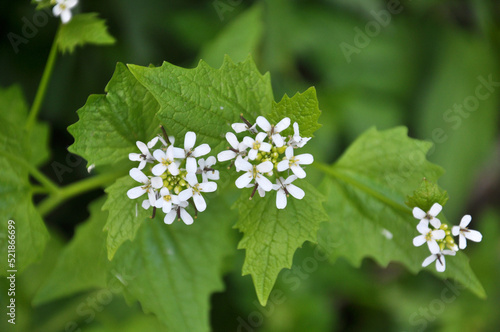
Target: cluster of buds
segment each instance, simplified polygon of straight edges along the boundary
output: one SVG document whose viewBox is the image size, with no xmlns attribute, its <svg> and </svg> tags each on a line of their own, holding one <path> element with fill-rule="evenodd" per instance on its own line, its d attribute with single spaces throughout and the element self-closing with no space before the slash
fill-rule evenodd
<svg viewBox="0 0 500 332">
<path fill-rule="evenodd" d="M 467 228 L 472 218 L 468 215 L 463 216 L 459 225 L 451 228 L 446 224 L 441 222 L 437 217 L 442 210 L 442 206 L 435 202 L 427 213 L 416 206 L 413 210 L 413 216 L 421 221 L 416 227 L 420 234 L 413 239 L 413 244 L 417 247 L 427 243 L 431 255 L 424 260 L 422 264 L 424 268 L 436 260 L 436 270 L 439 272 L 444 272 L 446 267 L 445 260 L 446 255 L 454 256 L 459 249 L 465 249 L 467 245 L 467 239 L 475 242 L 479 242 L 483 239 L 480 232 Z M 456 244 L 453 236 L 459 236 L 459 245 Z"/>
<path fill-rule="evenodd" d="M 142 207 L 146 209 L 153 208 L 153 218 L 158 208 L 165 212 L 164 223 L 171 224 L 177 218 L 188 225 L 193 224 L 193 218 L 186 210 L 189 205 L 193 206 L 196 219 L 197 213 L 206 210 L 206 202 L 201 193 L 214 192 L 217 188 L 217 183 L 208 180 L 219 180 L 219 172 L 211 167 L 217 162 L 213 156 L 204 159 L 199 157 L 207 155 L 211 150 L 209 144 L 202 144 L 196 147 L 196 133 L 187 131 L 184 141 L 184 148 L 174 147 L 174 138 L 168 136 L 162 126 L 163 136 L 157 136 L 146 144 L 137 140 L 136 144 L 141 153 L 130 153 L 128 158 L 132 161 L 139 161 L 139 166 L 131 169 L 129 173 L 132 178 L 142 184 L 127 191 L 127 196 L 131 199 L 136 199 L 147 193 L 148 198 L 142 201 Z M 159 148 L 155 148 L 158 143 L 162 144 Z"/>
<path fill-rule="evenodd" d="M 293 123 L 293 135 L 283 136 L 282 133 L 289 127 L 291 122 L 289 118 L 285 117 L 275 125 L 270 124 L 268 120 L 262 116 L 257 117 L 255 125 L 251 123 L 241 115 L 240 116 L 243 122 L 231 124 L 236 135 L 244 132 L 248 135 L 240 140 L 233 132 L 226 133 L 226 138 L 230 146 L 227 150 L 219 153 L 217 157 L 220 162 L 231 161 L 230 168 L 234 165 L 237 172 L 245 172 L 234 182 L 238 188 L 253 188 L 250 198 L 251 200 L 257 191 L 261 197 L 265 196 L 266 192 L 277 191 L 276 200 L 277 209 L 284 209 L 287 204 L 287 197 L 292 196 L 297 199 L 302 199 L 305 194 L 303 190 L 291 183 L 298 178 L 306 178 L 306 173 L 301 165 L 310 165 L 314 160 L 312 154 L 305 154 L 295 155 L 294 150 L 302 147 L 311 139 L 300 136 L 298 122 Z M 262 131 L 257 130 L 258 126 Z"/>
</svg>

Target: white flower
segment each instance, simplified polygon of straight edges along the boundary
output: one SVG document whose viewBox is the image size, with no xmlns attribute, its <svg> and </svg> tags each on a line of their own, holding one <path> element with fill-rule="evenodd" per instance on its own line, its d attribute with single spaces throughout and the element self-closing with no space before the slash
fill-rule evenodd
<svg viewBox="0 0 500 332">
<path fill-rule="evenodd" d="M 292 146 L 295 146 L 299 148 L 303 147 L 311 138 L 312 137 L 304 137 L 304 138 L 300 136 L 299 127 L 298 123 L 296 122 L 293 123 L 294 134 L 288 144 Z"/>
<path fill-rule="evenodd" d="M 70 9 L 74 7 L 78 4 L 78 0 L 56 0 L 56 4 L 53 8 L 53 12 L 54 16 L 60 16 L 61 18 L 62 23 L 67 23 L 71 20 L 72 14 Z"/>
<path fill-rule="evenodd" d="M 156 196 L 155 189 L 160 189 L 163 185 L 163 180 L 159 177 L 152 177 L 151 179 L 148 177 L 141 171 L 137 168 L 132 168 L 129 172 L 130 176 L 135 180 L 143 184 L 142 186 L 135 187 L 127 191 L 127 195 L 130 199 L 134 199 L 139 197 L 143 195 L 147 191 L 150 205 L 155 205 L 156 200 Z"/>
<path fill-rule="evenodd" d="M 188 206 L 188 202 L 184 201 L 180 201 L 179 204 L 172 208 L 172 210 L 165 216 L 164 221 L 165 224 L 172 224 L 176 217 L 177 216 L 179 220 L 183 219 L 182 220 L 186 225 L 190 225 L 194 222 L 192 216 L 184 209 Z"/>
<path fill-rule="evenodd" d="M 160 197 L 156 200 L 155 207 L 157 208 L 161 208 L 164 213 L 169 213 L 171 210 L 173 205 L 178 204 L 179 200 L 177 196 L 170 193 L 170 192 L 167 187 L 163 187 L 160 191 Z"/>
<path fill-rule="evenodd" d="M 426 267 L 427 266 L 433 262 L 436 261 L 436 270 L 439 272 L 444 272 L 446 267 L 445 258 L 444 256 L 447 255 L 455 256 L 456 252 L 452 250 L 444 250 L 433 254 L 429 256 L 423 261 L 422 266 L 422 267 Z"/>
<path fill-rule="evenodd" d="M 413 243 L 416 247 L 420 246 L 426 242 L 428 246 L 431 253 L 435 254 L 440 252 L 440 248 L 436 240 L 440 240 L 444 238 L 446 234 L 444 230 L 438 229 L 440 230 L 432 230 L 424 223 L 420 223 L 417 225 L 417 229 L 422 235 L 417 236 L 413 239 Z"/>
<path fill-rule="evenodd" d="M 246 153 L 247 147 L 244 143 L 240 143 L 237 138 L 233 133 L 229 132 L 227 133 L 226 134 L 226 138 L 228 142 L 231 146 L 232 147 L 228 150 L 220 152 L 217 156 L 217 158 L 220 162 L 227 161 L 233 159 L 238 156 Z"/>
<path fill-rule="evenodd" d="M 178 197 L 180 201 L 186 201 L 192 197 L 197 210 L 203 212 L 206 208 L 206 203 L 201 193 L 204 192 L 214 192 L 217 188 L 217 184 L 214 182 L 208 182 L 198 183 L 197 176 L 193 173 L 187 173 L 186 179 L 191 187 L 184 190 L 179 193 Z"/>
<path fill-rule="evenodd" d="M 244 137 L 243 142 L 246 146 L 250 148 L 250 150 L 248 153 L 248 159 L 253 160 L 257 157 L 258 151 L 269 152 L 271 151 L 272 145 L 266 142 L 263 142 L 267 135 L 266 133 L 260 133 L 258 134 L 257 134 L 255 139 L 248 137 L 249 136 Z"/>
<path fill-rule="evenodd" d="M 467 245 L 466 239 L 476 242 L 480 242 L 482 239 L 482 235 L 479 231 L 473 230 L 467 228 L 472 219 L 470 215 L 466 215 L 462 217 L 459 226 L 452 226 L 452 234 L 455 236 L 459 235 L 459 249 L 465 249 Z"/>
<path fill-rule="evenodd" d="M 311 154 L 302 154 L 294 157 L 293 147 L 287 147 L 285 151 L 286 158 L 278 163 L 277 168 L 279 172 L 285 171 L 287 169 L 291 169 L 294 174 L 299 178 L 305 178 L 306 174 L 302 167 L 300 165 L 304 164 L 306 165 L 310 164 L 315 160 Z"/>
<path fill-rule="evenodd" d="M 184 150 L 176 148 L 174 153 L 176 158 L 186 158 L 186 169 L 188 173 L 196 173 L 197 169 L 196 159 L 195 158 L 203 156 L 209 153 L 211 149 L 208 144 L 202 144 L 198 147 L 194 148 L 196 141 L 196 134 L 190 131 L 186 133 L 184 141 Z"/>
<path fill-rule="evenodd" d="M 216 164 L 216 158 L 213 156 L 211 156 L 206 159 L 201 158 L 198 160 L 199 168 L 200 173 L 201 171 L 202 177 L 202 182 L 208 182 L 208 180 L 219 180 L 219 170 L 215 170 L 211 167 Z"/>
<path fill-rule="evenodd" d="M 284 140 L 280 133 L 284 130 L 289 127 L 290 123 L 290 119 L 287 117 L 283 118 L 277 125 L 271 125 L 267 119 L 263 116 L 259 116 L 256 120 L 256 122 L 259 126 L 261 128 L 265 131 L 272 140 L 277 147 L 282 147 L 284 144 Z"/>
<path fill-rule="evenodd" d="M 137 141 L 136 144 L 139 149 L 142 153 L 129 153 L 129 160 L 134 161 L 140 161 L 140 163 L 138 167 L 139 170 L 142 170 L 146 165 L 146 163 L 151 163 L 155 160 L 154 159 L 148 148 L 151 142 L 148 143 L 148 145 L 140 141 Z"/>
<path fill-rule="evenodd" d="M 302 199 L 305 195 L 304 191 L 300 188 L 291 183 L 298 178 L 294 174 L 285 180 L 281 177 L 277 179 L 276 184 L 273 185 L 273 190 L 277 190 L 276 201 L 276 205 L 278 209 L 284 209 L 287 204 L 287 197 L 290 195 L 297 199 Z"/>
<path fill-rule="evenodd" d="M 256 166 L 252 165 L 248 161 L 238 158 L 235 165 L 239 169 L 246 172 L 237 179 L 235 183 L 238 188 L 244 188 L 255 178 L 255 183 L 259 185 L 263 190 L 267 192 L 271 190 L 273 186 L 271 182 L 264 174 L 272 171 L 273 167 L 273 163 L 269 161 L 266 161 Z"/>
<path fill-rule="evenodd" d="M 421 220 L 421 224 L 423 222 L 427 224 L 428 227 L 429 222 L 434 228 L 438 228 L 442 225 L 441 224 L 440 220 L 436 217 L 441 211 L 442 210 L 442 206 L 438 203 L 434 203 L 428 212 L 425 212 L 421 209 L 417 207 L 416 206 L 413 210 L 413 216 L 417 219 Z"/>
<path fill-rule="evenodd" d="M 166 152 L 159 149 L 154 151 L 153 154 L 154 158 L 160 163 L 156 165 L 152 168 L 152 173 L 157 176 L 162 175 L 168 169 L 172 175 L 179 175 L 179 169 L 174 159 L 174 148 L 172 145 L 167 148 Z"/>
</svg>

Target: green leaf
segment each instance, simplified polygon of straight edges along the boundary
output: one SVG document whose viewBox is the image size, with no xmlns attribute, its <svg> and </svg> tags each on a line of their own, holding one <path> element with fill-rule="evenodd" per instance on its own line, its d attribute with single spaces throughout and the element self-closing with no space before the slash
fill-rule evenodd
<svg viewBox="0 0 500 332">
<path fill-rule="evenodd" d="M 106 238 L 103 228 L 107 218 L 107 213 L 101 209 L 105 199 L 100 199 L 89 205 L 90 217 L 86 222 L 78 226 L 73 239 L 66 246 L 60 255 L 56 265 L 52 272 L 37 293 L 33 301 L 34 304 L 41 304 L 79 292 L 89 290 L 95 288 L 106 288 L 107 276 L 107 272 L 109 263 L 106 254 Z"/>
<path fill-rule="evenodd" d="M 171 225 L 164 225 L 162 216 L 144 223 L 138 232 L 135 241 L 125 243 L 121 246 L 112 262 L 113 272 L 125 286 L 124 291 L 128 298 L 138 299 L 146 312 L 153 312 L 167 327 L 168 331 L 209 331 L 209 299 L 212 292 L 222 290 L 223 286 L 221 274 L 223 260 L 231 250 L 231 225 L 233 215 L 227 206 L 220 200 L 210 202 L 206 211 L 189 227 L 178 221 Z"/>
<path fill-rule="evenodd" d="M 441 168 L 427 161 L 425 157 L 432 143 L 415 140 L 407 137 L 407 129 L 401 127 L 381 132 L 374 129 L 369 130 L 355 141 L 332 167 L 318 165 L 327 175 L 322 186 L 323 191 L 327 198 L 325 206 L 332 220 L 323 224 L 319 233 L 319 241 L 333 260 L 339 257 L 344 257 L 358 267 L 364 257 L 371 257 L 384 266 L 393 261 L 398 261 L 414 273 L 422 270 L 421 263 L 429 254 L 427 249 L 413 247 L 412 239 L 419 234 L 416 230 L 417 221 L 412 215 L 410 209 L 404 206 L 404 198 L 418 187 L 423 177 L 434 183 L 443 172 Z M 447 258 L 447 270 L 443 273 L 435 272 L 433 266 L 428 268 L 440 278 L 452 277 L 480 296 L 484 296 L 484 290 L 469 266 L 467 257 L 460 252 L 454 257 Z"/>
<path fill-rule="evenodd" d="M 109 260 L 111 260 L 119 247 L 127 240 L 134 240 L 137 231 L 144 221 L 149 221 L 150 212 L 143 209 L 140 205 L 143 201 L 139 200 L 130 200 L 126 194 L 129 189 L 137 186 L 137 182 L 127 175 L 119 179 L 105 190 L 108 195 L 108 198 L 102 209 L 109 210 L 109 215 L 106 224 L 104 228 L 107 232 L 107 247 Z"/>
<path fill-rule="evenodd" d="M 154 116 L 159 106 L 151 95 L 131 74 L 124 64 L 118 63 L 114 75 L 106 87 L 107 95 L 93 95 L 89 97 L 86 104 L 78 111 L 79 121 L 67 129 L 75 138 L 74 144 L 69 147 L 69 151 L 81 155 L 91 164 L 98 166 L 106 164 L 122 164 L 128 161 L 128 155 L 132 152 L 138 152 L 136 141 L 146 142 L 153 138 L 158 130 L 158 122 Z"/>
<path fill-rule="evenodd" d="M 7 254 L 8 250 L 8 220 L 15 220 L 16 251 L 15 256 L 15 267 L 8 267 L 6 258 L 0 262 L 1 273 L 5 274 L 7 270 L 15 269 L 19 272 L 23 271 L 28 265 L 35 261 L 41 256 L 49 236 L 41 217 L 33 205 L 28 168 L 35 168 L 36 158 L 32 159 L 33 148 L 30 144 L 33 135 L 25 131 L 24 127 L 27 116 L 27 108 L 20 89 L 15 86 L 7 89 L 0 89 L 0 133 L 0 168 L 2 172 L 2 177 L 0 181 L 0 216 L 2 221 L 0 225 L 0 250 Z M 46 153 L 46 148 L 36 144 L 42 155 Z M 40 141 L 46 141 L 46 137 L 40 137 Z"/>
<path fill-rule="evenodd" d="M 302 93 L 298 93 L 291 98 L 285 95 L 279 103 L 273 102 L 273 107 L 270 113 L 266 115 L 267 119 L 272 123 L 277 123 L 285 117 L 289 117 L 292 122 L 296 122 L 299 124 L 300 134 L 303 137 L 312 137 L 314 132 L 322 126 L 317 123 L 320 113 L 315 87 L 312 87 Z M 284 133 L 285 135 L 288 133 L 293 134 L 292 124 Z"/>
<path fill-rule="evenodd" d="M 97 13 L 76 14 L 67 24 L 62 24 L 57 37 L 57 41 L 59 48 L 63 53 L 68 52 L 72 53 L 76 46 L 82 46 L 86 44 L 107 45 L 114 44 L 115 40 L 108 32 L 104 20 L 97 17 Z"/>
<path fill-rule="evenodd" d="M 239 116 L 242 112 L 249 120 L 261 114 L 267 114 L 271 110 L 273 97 L 269 74 L 261 75 L 250 57 L 244 62 L 235 64 L 229 57 L 225 57 L 224 62 L 220 69 L 214 69 L 201 60 L 196 69 L 187 69 L 175 66 L 166 62 L 160 67 L 152 68 L 129 65 L 130 70 L 133 74 L 148 90 L 158 101 L 160 108 L 156 116 L 170 133 L 174 133 L 176 137 L 182 137 L 188 131 L 194 131 L 197 135 L 197 140 L 209 144 L 214 152 L 226 147 L 227 143 L 224 137 L 225 133 L 232 130 L 230 125 L 235 122 L 241 122 Z"/>
<path fill-rule="evenodd" d="M 408 200 L 404 203 L 411 208 L 418 207 L 425 211 L 429 211 L 434 203 L 438 203 L 442 206 L 444 206 L 448 200 L 448 193 L 440 188 L 437 184 L 430 181 L 424 178 L 419 188 L 415 190 L 412 196 L 408 196 Z"/>
<path fill-rule="evenodd" d="M 240 15 L 233 21 L 224 28 L 224 29 L 211 43 L 204 47 L 199 57 L 213 67 L 220 66 L 222 60 L 227 53 L 235 62 L 243 61 L 247 58 L 249 54 L 256 54 L 261 40 L 263 31 L 262 12 L 262 4 L 256 3 L 253 7 Z"/>
<path fill-rule="evenodd" d="M 326 198 L 313 187 L 305 181 L 301 181 L 296 184 L 305 191 L 305 197 L 301 200 L 289 198 L 287 206 L 284 210 L 276 209 L 276 192 L 266 194 L 264 198 L 255 196 L 253 200 L 249 201 L 250 192 L 244 192 L 234 206 L 239 212 L 239 219 L 235 227 L 245 234 L 238 246 L 239 249 L 246 249 L 245 262 L 243 268 L 243 275 L 251 274 L 260 303 L 265 306 L 270 293 L 280 271 L 284 268 L 291 268 L 294 252 L 306 241 L 316 243 L 317 233 L 320 223 L 328 219 L 322 204 Z"/>
</svg>

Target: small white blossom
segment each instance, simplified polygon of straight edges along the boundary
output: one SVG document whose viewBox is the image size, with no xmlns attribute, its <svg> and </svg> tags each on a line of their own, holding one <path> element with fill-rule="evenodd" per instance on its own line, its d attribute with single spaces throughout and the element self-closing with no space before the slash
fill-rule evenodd
<svg viewBox="0 0 500 332">
<path fill-rule="evenodd" d="M 247 161 L 240 158 L 236 160 L 236 168 L 246 172 L 237 179 L 235 183 L 238 188 L 245 188 L 253 179 L 265 192 L 271 191 L 273 186 L 272 183 L 264 174 L 272 171 L 273 167 L 272 162 L 268 161 L 263 162 L 256 166 L 252 165 Z"/>
<path fill-rule="evenodd" d="M 279 123 L 275 125 L 271 125 L 267 119 L 263 116 L 259 116 L 256 120 L 257 124 L 265 131 L 277 147 L 282 147 L 284 144 L 284 140 L 280 133 L 281 132 L 289 127 L 290 123 L 290 119 L 287 117 L 283 118 Z"/>
<path fill-rule="evenodd" d="M 226 134 L 226 138 L 231 147 L 229 150 L 224 151 L 220 152 L 217 156 L 217 158 L 220 162 L 227 161 L 233 159 L 238 156 L 246 154 L 247 147 L 244 143 L 240 143 L 237 138 L 233 133 L 229 132 L 227 133 Z"/>
<path fill-rule="evenodd" d="M 202 182 L 208 182 L 208 180 L 219 180 L 219 170 L 215 170 L 211 167 L 216 164 L 216 158 L 213 156 L 211 156 L 206 159 L 200 158 L 198 161 L 199 167 L 198 169 L 202 176 Z"/>
<path fill-rule="evenodd" d="M 165 224 L 172 224 L 176 217 L 177 216 L 179 220 L 183 219 L 182 220 L 186 225 L 190 225 L 194 222 L 192 217 L 185 209 L 189 204 L 185 201 L 180 201 L 179 204 L 172 208 L 172 210 L 165 216 L 164 221 Z"/>
<path fill-rule="evenodd" d="M 145 167 L 147 163 L 152 163 L 154 160 L 154 158 L 150 152 L 149 147 L 148 147 L 151 142 L 149 142 L 147 146 L 146 144 L 140 141 L 136 141 L 136 145 L 142 153 L 129 153 L 129 160 L 134 161 L 140 161 L 140 163 L 138 167 L 139 170 L 141 170 Z"/>
<path fill-rule="evenodd" d="M 142 171 L 137 168 L 132 168 L 129 172 L 130 176 L 135 180 L 143 184 L 142 186 L 135 187 L 127 191 L 127 195 L 130 199 L 134 199 L 139 197 L 143 195 L 147 191 L 150 205 L 155 205 L 156 200 L 156 196 L 155 189 L 160 189 L 163 185 L 163 180 L 159 177 L 154 177 L 150 178 L 145 175 Z"/>
<path fill-rule="evenodd" d="M 293 125 L 294 133 L 288 144 L 291 146 L 295 146 L 299 148 L 303 147 L 311 138 L 312 137 L 304 137 L 304 138 L 300 136 L 299 127 L 298 123 L 296 122 L 295 121 Z"/>
<path fill-rule="evenodd" d="M 417 207 L 414 208 L 412 212 L 413 212 L 413 216 L 417 219 L 421 220 L 421 223 L 426 223 L 428 227 L 429 222 L 434 228 L 438 228 L 442 225 L 441 224 L 440 220 L 436 217 L 441 211 L 442 210 L 442 206 L 438 203 L 434 203 L 428 212 L 425 212 L 421 209 Z"/>
<path fill-rule="evenodd" d="M 440 248 L 436 240 L 440 240 L 446 237 L 445 231 L 440 229 L 436 230 L 432 230 L 424 223 L 419 223 L 417 226 L 417 230 L 422 234 L 415 237 L 413 241 L 414 246 L 418 247 L 427 242 L 430 252 L 434 254 L 439 253 Z"/>
<path fill-rule="evenodd" d="M 244 137 L 243 142 L 250 150 L 248 153 L 248 157 L 250 160 L 254 160 L 256 158 L 259 151 L 267 152 L 271 152 L 272 145 L 266 142 L 263 142 L 267 135 L 266 133 L 260 133 L 258 134 L 257 134 L 255 139 L 248 137 L 249 136 Z"/>
<path fill-rule="evenodd" d="M 179 193 L 178 197 L 180 201 L 186 201 L 190 198 L 193 198 L 194 203 L 198 211 L 203 212 L 206 208 L 206 204 L 205 200 L 201 194 L 203 192 L 214 192 L 217 188 L 217 184 L 214 182 L 208 182 L 198 183 L 197 176 L 193 173 L 188 173 L 185 179 L 189 182 L 190 187 L 184 190 Z"/>
<path fill-rule="evenodd" d="M 56 4 L 53 8 L 53 12 L 54 16 L 60 16 L 61 18 L 62 23 L 68 23 L 71 19 L 72 17 L 71 8 L 75 7 L 78 3 L 78 1 L 76 0 L 56 0 Z"/>
<path fill-rule="evenodd" d="M 277 180 L 276 184 L 273 185 L 273 190 L 277 190 L 276 201 L 276 205 L 278 209 L 284 209 L 287 204 L 287 198 L 290 194 L 295 198 L 300 200 L 305 196 L 305 192 L 300 188 L 291 183 L 298 178 L 294 175 L 287 177 L 286 180 L 281 177 Z"/>
<path fill-rule="evenodd" d="M 467 245 L 467 239 L 476 242 L 480 242 L 482 239 L 482 234 L 478 231 L 466 228 L 471 221 L 472 217 L 470 215 L 466 215 L 462 217 L 459 226 L 452 226 L 452 234 L 455 236 L 459 236 L 459 249 L 465 249 Z"/>
<path fill-rule="evenodd" d="M 207 154 L 211 151 L 209 144 L 202 144 L 198 147 L 194 148 L 196 141 L 196 134 L 193 132 L 187 132 L 185 136 L 184 143 L 184 150 L 176 148 L 174 152 L 175 158 L 186 158 L 186 169 L 188 173 L 196 173 L 197 169 L 196 159 L 195 158 L 203 156 Z"/>
<path fill-rule="evenodd" d="M 436 261 L 436 270 L 439 272 L 444 272 L 446 267 L 445 257 L 443 256 L 448 255 L 455 256 L 456 252 L 452 250 L 442 250 L 429 256 L 423 261 L 422 266 L 422 267 L 426 267 L 427 266 L 433 262 Z"/>
<path fill-rule="evenodd" d="M 278 163 L 277 170 L 280 172 L 290 169 L 298 178 L 306 178 L 306 173 L 300 165 L 306 165 L 310 164 L 315 160 L 311 154 L 302 154 L 294 157 L 294 151 L 293 147 L 286 147 L 285 154 L 286 158 Z"/>
<path fill-rule="evenodd" d="M 173 205 L 179 204 L 179 200 L 177 196 L 170 193 L 170 192 L 167 187 L 163 187 L 160 191 L 160 195 L 158 199 L 156 201 L 155 207 L 157 208 L 161 208 L 164 213 L 169 213 L 171 210 Z"/>
<path fill-rule="evenodd" d="M 168 169 L 172 175 L 179 175 L 179 170 L 178 166 L 175 162 L 174 157 L 174 148 L 172 145 L 167 148 L 166 152 L 159 149 L 154 151 L 153 154 L 154 157 L 159 163 L 152 168 L 152 173 L 157 176 L 162 175 Z"/>
</svg>

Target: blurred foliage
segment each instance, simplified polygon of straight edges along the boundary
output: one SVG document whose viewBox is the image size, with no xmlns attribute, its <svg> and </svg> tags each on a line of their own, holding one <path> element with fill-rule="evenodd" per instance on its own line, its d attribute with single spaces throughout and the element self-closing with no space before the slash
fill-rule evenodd
<svg viewBox="0 0 500 332">
<path fill-rule="evenodd" d="M 53 153 L 42 171 L 63 186 L 88 175 L 84 163 L 68 154 L 67 148 L 73 141 L 65 129 L 77 121 L 76 110 L 84 105 L 89 94 L 102 93 L 118 62 L 158 66 L 165 60 L 180 66 L 194 67 L 202 57 L 213 66 L 221 65 L 223 54 L 229 54 L 237 62 L 251 53 L 261 71 L 271 73 L 275 99 L 285 93 L 290 96 L 312 85 L 316 87 L 321 110 L 320 127 L 307 149 L 320 161 L 331 162 L 361 133 L 372 126 L 383 129 L 405 124 L 413 137 L 435 142 L 428 158 L 448 171 L 438 183 L 450 194 L 446 212 L 452 222 L 467 213 L 473 214 L 477 229 L 485 235 L 482 244 L 472 244 L 468 254 L 471 266 L 484 286 L 488 299 L 481 300 L 451 281 L 441 281 L 426 272 L 413 275 L 395 263 L 383 269 L 369 259 L 363 260 L 359 270 L 342 259 L 329 265 L 316 247 L 307 244 L 295 254 L 293 269 L 282 271 L 268 305 L 264 308 L 259 305 L 249 276 L 241 277 L 242 252 L 226 262 L 229 273 L 225 279 L 226 291 L 212 295 L 211 323 L 214 331 L 453 331 L 460 330 L 495 331 L 500 324 L 497 307 L 500 296 L 500 224 L 500 185 L 499 87 L 500 29 L 500 3 L 492 0 L 444 0 L 400 1 L 397 14 L 383 16 L 382 11 L 398 1 L 324 0 L 202 1 L 187 0 L 107 1 L 85 0 L 78 6 L 81 12 L 96 12 L 105 20 L 117 43 L 108 47 L 76 47 L 75 53 L 59 56 L 40 118 L 51 126 Z M 18 277 L 18 331 L 117 331 L 162 330 L 162 326 L 154 316 L 144 313 L 138 304 L 128 306 L 120 295 L 109 290 L 96 288 L 49 303 L 33 306 L 33 296 L 55 268 L 64 245 L 72 238 L 75 227 L 89 216 L 85 203 L 102 194 L 96 191 L 69 202 L 46 218 L 52 237 L 41 260 Z M 30 29 L 25 22 L 34 22 L 35 7 L 28 2 L 5 1 L 0 4 L 1 30 L 23 36 L 27 42 L 19 44 L 17 53 L 7 37 L 0 41 L 0 85 L 4 87 L 19 83 L 28 101 L 32 102 L 59 20 L 52 18 Z M 5 308 L 7 280 L 1 279 L 0 305 Z M 54 162 L 73 166 L 61 177 L 54 167 Z M 347 58 L 342 49 L 343 42 L 357 49 Z M 311 168 L 310 176 L 318 184 L 323 176 Z M 0 331 L 9 331 L 6 320 L 1 318 Z"/>
</svg>

